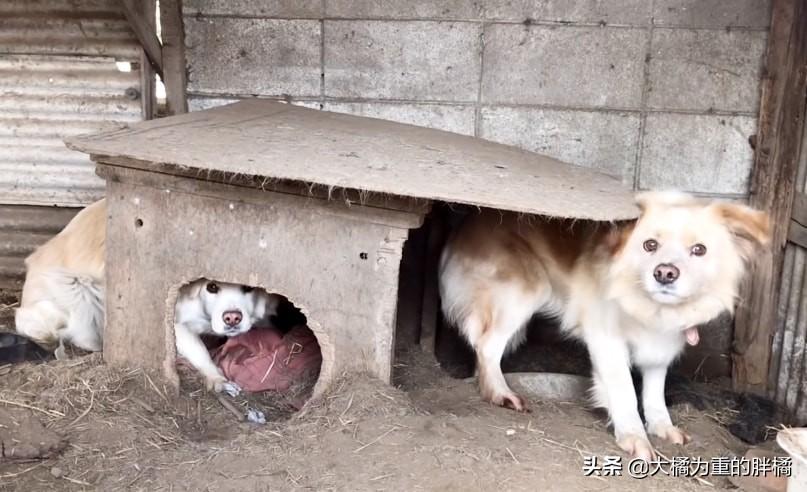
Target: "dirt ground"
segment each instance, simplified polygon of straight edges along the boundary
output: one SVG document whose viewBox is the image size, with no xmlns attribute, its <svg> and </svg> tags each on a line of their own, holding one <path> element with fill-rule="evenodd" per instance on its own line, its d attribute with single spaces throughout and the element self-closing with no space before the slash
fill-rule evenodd
<svg viewBox="0 0 807 492">
<path fill-rule="evenodd" d="M 175 396 L 142 371 L 108 368 L 98 354 L 37 364 L 26 363 L 0 366 L 0 490 L 168 490 L 253 491 L 276 490 L 447 490 L 688 491 L 733 488 L 726 478 L 693 479 L 659 475 L 644 479 L 630 478 L 625 468 L 619 478 L 583 475 L 584 456 L 621 456 L 607 428 L 604 415 L 574 403 L 531 401 L 532 413 L 520 414 L 481 402 L 474 384 L 450 377 L 419 349 L 401 352 L 397 358 L 395 388 L 362 375 L 338 381 L 325 397 L 296 413 L 282 398 L 250 400 L 268 412 L 269 422 L 263 426 L 241 422 L 186 371 L 180 396 Z M 717 405 L 694 405 L 681 397 L 672 407 L 673 416 L 695 439 L 684 448 L 662 444 L 659 449 L 665 456 L 712 457 L 742 455 L 748 447 L 725 428 L 741 410 Z M 230 406 L 245 405 L 244 399 L 235 399 Z"/>
<path fill-rule="evenodd" d="M 21 364 L 6 368 L 0 380 L 0 409 L 31 414 L 64 442 L 64 449 L 49 458 L 24 462 L 0 461 L 0 490 L 295 490 L 653 490 L 684 491 L 731 487 L 724 479 L 709 479 L 709 484 L 692 479 L 661 476 L 640 480 L 627 477 L 584 477 L 582 471 L 584 455 L 621 456 L 605 426 L 603 416 L 572 403 L 532 402 L 532 414 L 519 414 L 482 403 L 473 384 L 448 378 L 419 354 L 412 354 L 398 367 L 406 382 L 397 389 L 363 376 L 340 381 L 325 398 L 290 419 L 273 421 L 263 426 L 241 423 L 212 396 L 202 391 L 185 392 L 175 399 L 140 371 L 113 370 L 103 365 L 98 355 L 36 365 Z M 745 446 L 716 422 L 716 415 L 698 411 L 685 404 L 674 408 L 675 417 L 695 438 L 684 450 L 662 445 L 665 455 L 712 457 L 744 452 Z"/>
</svg>

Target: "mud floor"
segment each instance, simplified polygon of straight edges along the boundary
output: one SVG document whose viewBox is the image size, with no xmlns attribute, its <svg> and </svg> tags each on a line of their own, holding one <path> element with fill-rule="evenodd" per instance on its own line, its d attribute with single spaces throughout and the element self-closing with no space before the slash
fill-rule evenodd
<svg viewBox="0 0 807 492">
<path fill-rule="evenodd" d="M 294 415 L 275 398 L 267 425 L 243 424 L 213 396 L 199 389 L 199 383 L 187 376 L 181 396 L 174 397 L 154 379 L 136 370 L 116 370 L 103 365 L 98 354 L 68 360 L 6 366 L 0 372 L 0 427 L 12 436 L 1 448 L 7 450 L 27 445 L 26 452 L 43 458 L 11 459 L 0 457 L 0 490 L 208 490 L 212 491 L 315 490 L 562 490 L 566 491 L 635 490 L 694 491 L 731 488 L 726 478 L 697 479 L 657 476 L 640 480 L 628 477 L 589 477 L 582 475 L 584 456 L 621 456 L 610 435 L 603 415 L 571 403 L 532 401 L 532 413 L 520 414 L 481 403 L 473 384 L 450 378 L 419 351 L 400 354 L 396 368 L 398 388 L 364 377 L 344 379 L 335 384 L 327 396 Z M 709 458 L 743 453 L 748 446 L 730 434 L 724 426 L 737 410 L 706 407 L 700 411 L 687 402 L 673 406 L 674 417 L 695 439 L 684 448 L 661 445 L 664 455 Z M 44 441 L 30 446 L 26 439 Z"/>
</svg>

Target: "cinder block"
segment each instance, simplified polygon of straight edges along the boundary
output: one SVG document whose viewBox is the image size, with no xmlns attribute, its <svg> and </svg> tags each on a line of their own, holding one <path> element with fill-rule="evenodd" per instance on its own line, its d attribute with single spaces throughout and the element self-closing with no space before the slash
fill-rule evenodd
<svg viewBox="0 0 807 492">
<path fill-rule="evenodd" d="M 430 0 L 327 0 L 326 5 L 326 12 L 328 17 L 335 17 L 353 19 L 381 18 L 392 19 L 479 19 L 481 7 L 479 0 L 442 0 L 438 2 Z"/>
<path fill-rule="evenodd" d="M 190 111 L 199 111 L 225 105 L 234 103 L 247 98 L 227 97 L 219 97 L 197 96 L 192 94 L 188 96 L 188 105 Z M 316 109 L 320 109 L 320 103 L 316 101 L 292 101 L 291 104 L 297 106 L 301 106 Z"/>
<path fill-rule="evenodd" d="M 749 178 L 753 162 L 753 153 L 747 138 L 756 131 L 756 118 L 743 116 L 694 115 L 658 113 L 647 115 L 642 158 L 640 165 L 640 189 L 674 188 L 688 191 L 715 194 L 744 194 L 748 192 Z"/>
<path fill-rule="evenodd" d="M 698 28 L 751 27 L 758 28 L 765 28 L 770 25 L 771 0 L 656 0 L 653 14 L 654 22 L 658 25 L 664 26 L 669 25 Z"/>
<path fill-rule="evenodd" d="M 569 163 L 593 168 L 621 179 L 624 183 L 632 183 L 639 134 L 640 116 L 636 113 L 599 112 L 498 107 L 482 109 L 481 136 L 487 139 L 519 147 L 556 158 Z"/>
<path fill-rule="evenodd" d="M 653 35 L 650 68 L 650 91 L 648 95 L 648 105 L 653 108 L 697 110 L 713 110 L 757 112 L 759 102 L 759 86 L 767 35 L 763 31 L 656 29 Z"/>
<path fill-rule="evenodd" d="M 320 22 L 311 20 L 283 20 L 189 17 L 185 18 L 187 55 L 189 69 L 188 90 L 194 92 L 221 94 L 250 94 L 275 96 L 290 94 L 300 97 L 320 95 Z"/>
<path fill-rule="evenodd" d="M 483 86 L 483 100 L 488 103 L 531 104 L 545 104 L 578 107 L 638 108 L 641 103 L 644 58 L 648 33 L 643 29 L 580 27 L 555 27 L 511 25 L 490 25 L 485 32 L 485 44 Z"/>
<path fill-rule="evenodd" d="M 266 18 L 320 18 L 323 14 L 322 0 L 296 0 L 292 1 L 276 0 L 184 0 L 183 5 L 183 14 L 188 15 L 197 15 L 250 16 Z"/>
<path fill-rule="evenodd" d="M 324 110 L 383 119 L 469 135 L 473 135 L 474 129 L 475 108 L 471 106 L 458 106 L 427 104 L 407 104 L 371 102 L 365 103 L 339 103 L 327 102 Z"/>
<path fill-rule="evenodd" d="M 529 0 L 484 0 L 483 5 L 483 16 L 488 19 L 518 21 L 528 24 L 533 21 L 540 21 L 580 23 L 601 23 L 625 25 L 640 25 L 645 26 L 649 24 L 652 7 L 651 2 L 644 0 L 545 0 L 541 1 Z"/>
<path fill-rule="evenodd" d="M 327 96 L 421 100 L 476 101 L 480 67 L 480 25 L 468 23 L 439 22 L 333 21 L 325 21 L 325 92 Z"/>
</svg>

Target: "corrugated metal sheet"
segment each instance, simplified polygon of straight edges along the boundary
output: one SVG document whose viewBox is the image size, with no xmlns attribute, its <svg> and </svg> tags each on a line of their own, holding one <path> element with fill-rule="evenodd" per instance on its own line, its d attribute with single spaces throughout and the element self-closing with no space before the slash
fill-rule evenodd
<svg viewBox="0 0 807 492">
<path fill-rule="evenodd" d="M 139 59 L 140 49 L 120 7 L 120 2 L 116 0 L 5 0 L 0 3 L 0 54 L 33 54 L 106 56 L 124 60 L 135 61 Z"/>
<path fill-rule="evenodd" d="M 13 205 L 0 205 L 0 288 L 7 288 L 16 289 L 21 288 L 24 277 L 24 259 L 38 246 L 46 241 L 62 229 L 80 209 Z"/>
<path fill-rule="evenodd" d="M 776 401 L 786 407 L 797 425 L 807 424 L 807 359 L 804 352 L 807 344 L 807 250 L 790 242 L 786 248 L 780 288 L 780 296 L 778 310 L 778 321 L 772 346 L 771 367 L 771 383 Z M 807 130 L 804 136 L 798 174 L 796 182 L 797 191 L 807 192 Z"/>
<path fill-rule="evenodd" d="M 120 72 L 112 59 L 78 57 L 24 56 L 0 56 L 0 146 L 0 201 L 5 203 L 76 206 L 86 204 L 100 197 L 103 192 L 103 181 L 95 175 L 94 168 L 85 154 L 68 150 L 61 140 L 67 136 L 117 127 L 126 123 L 142 119 L 140 101 L 127 96 L 127 91 L 139 92 L 140 81 L 139 72 Z"/>
<path fill-rule="evenodd" d="M 53 209 L 53 205 L 75 207 L 86 205 L 103 195 L 103 181 L 95 175 L 93 166 L 85 154 L 68 150 L 63 143 L 63 137 L 113 128 L 142 118 L 139 63 L 142 51 L 124 16 L 119 0 L 0 0 L 0 285 L 14 284 L 22 278 L 24 257 L 64 226 L 76 211 Z M 132 72 L 120 72 L 115 61 L 134 63 Z M 26 207 L 22 205 L 41 205 L 49 208 Z"/>
</svg>

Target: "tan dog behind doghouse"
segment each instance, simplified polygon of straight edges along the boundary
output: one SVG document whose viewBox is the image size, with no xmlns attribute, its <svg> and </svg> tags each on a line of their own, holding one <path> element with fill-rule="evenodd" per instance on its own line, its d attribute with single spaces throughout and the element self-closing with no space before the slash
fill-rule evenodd
<svg viewBox="0 0 807 492">
<path fill-rule="evenodd" d="M 62 231 L 40 247 L 25 260 L 27 270 L 20 305 L 15 314 L 16 331 L 43 346 L 57 350 L 57 357 L 61 357 L 65 342 L 87 351 L 98 351 L 102 350 L 104 317 L 104 274 L 106 223 L 106 201 L 102 199 L 88 206 L 78 213 Z"/>
<path fill-rule="evenodd" d="M 671 422 L 664 395 L 667 367 L 681 354 L 686 344 L 695 345 L 699 340 L 698 327 L 725 312 L 734 312 L 739 286 L 749 260 L 770 241 L 768 215 L 739 204 L 703 201 L 677 192 L 651 192 L 638 195 L 640 219 L 616 224 L 551 220 L 487 210 L 469 217 L 447 244 L 440 262 L 440 286 L 443 311 L 476 350 L 480 391 L 486 401 L 524 411 L 526 402 L 509 388 L 499 367 L 504 352 L 522 342 L 526 323 L 536 313 L 558 316 L 565 332 L 586 342 L 593 368 L 593 395 L 596 405 L 608 410 L 620 448 L 647 461 L 655 454 L 645 432 L 683 445 L 689 437 Z M 647 427 L 641 422 L 630 366 L 637 366 L 643 377 L 642 400 Z"/>
</svg>

